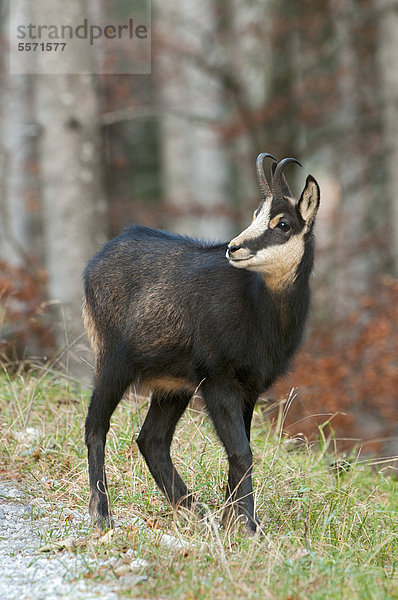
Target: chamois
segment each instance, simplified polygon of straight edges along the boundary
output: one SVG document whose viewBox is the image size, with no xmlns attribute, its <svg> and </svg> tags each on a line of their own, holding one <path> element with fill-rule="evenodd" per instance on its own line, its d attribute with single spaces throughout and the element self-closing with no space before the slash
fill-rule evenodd
<svg viewBox="0 0 398 600">
<path fill-rule="evenodd" d="M 261 201 L 249 226 L 229 243 L 209 243 L 141 226 L 131 226 L 104 246 L 90 261 L 85 271 L 83 317 L 95 358 L 95 386 L 87 413 L 85 438 L 88 451 L 90 494 L 89 511 L 94 524 L 104 527 L 112 522 L 104 465 L 105 442 L 112 414 L 129 384 L 141 384 L 152 392 L 150 407 L 137 440 L 139 448 L 155 481 L 174 508 L 184 507 L 203 516 L 203 510 L 174 467 L 170 455 L 170 447 L 176 426 L 198 385 L 209 414 L 228 457 L 229 469 L 223 525 L 240 520 L 251 535 L 260 529 L 260 524 L 255 511 L 252 484 L 252 454 L 250 446 L 250 431 L 253 409 L 260 394 L 288 369 L 290 361 L 301 340 L 309 305 L 309 277 L 313 267 L 314 244 L 313 226 L 319 203 L 319 186 L 309 174 L 299 201 L 293 199 L 283 173 L 287 163 L 299 163 L 296 159 L 288 158 L 272 163 L 271 184 L 267 181 L 263 166 L 264 158 L 275 158 L 266 152 L 257 157 L 256 168 L 261 194 Z"/>
</svg>

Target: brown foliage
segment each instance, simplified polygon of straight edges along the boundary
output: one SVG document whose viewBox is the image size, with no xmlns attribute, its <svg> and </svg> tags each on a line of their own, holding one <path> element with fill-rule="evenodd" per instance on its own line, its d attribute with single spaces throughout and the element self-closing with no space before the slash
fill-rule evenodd
<svg viewBox="0 0 398 600">
<path fill-rule="evenodd" d="M 365 440 L 364 449 L 380 452 L 391 452 L 391 436 L 397 435 L 398 415 L 398 281 L 391 278 L 384 278 L 375 288 L 374 294 L 363 298 L 359 310 L 337 325 L 314 330 L 297 357 L 294 370 L 274 387 L 273 392 L 278 397 L 286 395 L 292 387 L 297 388 L 297 397 L 289 411 L 286 421 L 286 431 L 290 434 L 302 433 L 310 439 L 318 434 L 318 426 L 330 418 L 327 413 L 334 414 L 331 424 L 341 447 L 351 447 L 354 442 L 353 438 Z"/>
<path fill-rule="evenodd" d="M 44 313 L 46 306 L 44 301 L 46 276 L 43 270 L 31 270 L 24 267 L 18 267 L 4 261 L 0 261 L 0 351 L 7 356 L 20 359 L 24 358 L 27 347 L 30 354 L 38 351 L 48 353 L 53 346 L 53 339 L 49 322 Z"/>
<path fill-rule="evenodd" d="M 365 440 L 364 450 L 391 453 L 390 438 L 398 433 L 398 280 L 383 277 L 372 296 L 363 297 L 359 309 L 342 322 L 332 325 L 315 327 L 298 355 L 292 372 L 272 388 L 273 396 L 279 398 L 287 397 L 292 387 L 296 389 L 296 398 L 289 409 L 285 423 L 285 431 L 291 435 L 303 434 L 313 440 L 319 433 L 318 426 L 332 417 L 331 424 L 342 448 L 348 448 L 358 440 Z M 26 357 L 26 352 L 52 353 L 54 346 L 50 320 L 46 317 L 45 288 L 46 277 L 43 271 L 32 271 L 0 261 L 0 313 L 1 321 L 0 352 L 19 359 Z"/>
</svg>

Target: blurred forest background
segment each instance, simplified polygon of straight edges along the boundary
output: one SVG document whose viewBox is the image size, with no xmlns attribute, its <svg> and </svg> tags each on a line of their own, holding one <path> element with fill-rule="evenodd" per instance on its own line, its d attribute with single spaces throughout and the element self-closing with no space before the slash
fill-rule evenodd
<svg viewBox="0 0 398 600">
<path fill-rule="evenodd" d="M 203 0 L 152 0 L 152 75 L 9 75 L 7 1 L 0 0 L 1 21 L 0 132 L 0 349 L 5 364 L 31 360 L 69 371 L 80 380 L 91 378 L 90 357 L 80 315 L 82 270 L 104 241 L 134 222 L 210 239 L 228 240 L 248 224 L 259 199 L 254 163 L 258 152 L 267 151 L 279 158 L 296 156 L 305 168 L 288 170 L 287 177 L 298 195 L 309 172 L 317 179 L 321 189 L 321 209 L 317 224 L 317 249 L 312 314 L 307 336 L 292 373 L 269 392 L 269 397 L 287 399 L 292 386 L 297 390 L 285 403 L 285 431 L 310 437 L 318 434 L 317 425 L 329 420 L 344 449 L 363 439 L 363 450 L 398 455 L 398 2 L 394 0 Z M 91 0 L 86 3 L 88 16 L 97 16 L 106 0 Z M 68 0 L 71 12 L 79 0 Z"/>
</svg>

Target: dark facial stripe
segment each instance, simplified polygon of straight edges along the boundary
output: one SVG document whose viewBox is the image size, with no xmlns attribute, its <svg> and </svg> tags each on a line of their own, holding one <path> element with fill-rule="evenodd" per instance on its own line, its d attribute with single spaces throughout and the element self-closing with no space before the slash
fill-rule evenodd
<svg viewBox="0 0 398 600">
<path fill-rule="evenodd" d="M 264 233 L 259 236 L 245 240 L 242 245 L 250 250 L 254 254 L 266 247 L 270 247 L 276 245 L 281 245 L 285 243 L 289 238 L 283 235 L 279 236 L 274 234 L 272 230 L 267 229 Z"/>
</svg>

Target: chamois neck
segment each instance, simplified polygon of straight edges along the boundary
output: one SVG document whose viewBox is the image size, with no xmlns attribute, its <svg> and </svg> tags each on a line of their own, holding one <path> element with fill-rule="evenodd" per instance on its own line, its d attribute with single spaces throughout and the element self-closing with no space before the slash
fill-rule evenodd
<svg viewBox="0 0 398 600">
<path fill-rule="evenodd" d="M 275 312 L 276 321 L 279 331 L 284 335 L 292 335 L 301 337 L 301 333 L 307 316 L 309 305 L 310 295 L 309 278 L 312 272 L 313 260 L 313 244 L 309 244 L 305 251 L 301 262 L 297 270 L 294 280 L 280 287 L 268 286 L 266 276 L 261 275 L 263 285 L 272 302 Z"/>
</svg>

